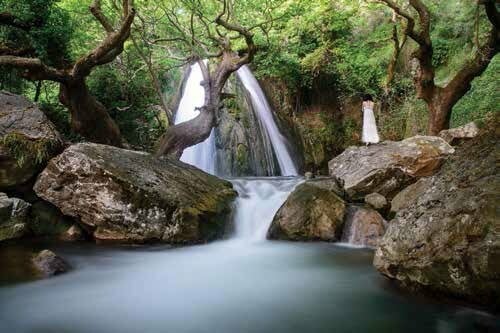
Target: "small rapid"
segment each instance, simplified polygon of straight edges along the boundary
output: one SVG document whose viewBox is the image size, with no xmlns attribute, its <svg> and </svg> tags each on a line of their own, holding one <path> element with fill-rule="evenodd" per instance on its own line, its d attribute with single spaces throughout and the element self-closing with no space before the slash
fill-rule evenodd
<svg viewBox="0 0 500 333">
<path fill-rule="evenodd" d="M 290 193 L 301 180 L 301 178 L 285 177 L 266 177 L 260 178 L 256 177 L 254 178 L 236 178 L 230 179 L 235 189 L 239 195 L 235 202 L 233 223 L 235 230 L 232 238 L 239 240 L 256 241 L 261 241 L 266 239 L 267 232 L 275 214 L 280 207 L 285 201 Z"/>
</svg>

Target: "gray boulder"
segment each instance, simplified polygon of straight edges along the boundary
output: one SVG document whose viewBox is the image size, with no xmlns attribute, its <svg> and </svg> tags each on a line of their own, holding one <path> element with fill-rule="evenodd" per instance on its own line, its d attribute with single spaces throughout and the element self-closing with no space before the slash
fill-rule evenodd
<svg viewBox="0 0 500 333">
<path fill-rule="evenodd" d="M 346 212 L 344 228 L 342 236 L 342 241 L 353 245 L 360 245 L 375 248 L 378 244 L 385 232 L 387 223 L 381 215 L 376 211 L 368 207 L 353 205 L 349 205 Z"/>
<path fill-rule="evenodd" d="M 470 139 L 476 137 L 479 133 L 479 128 L 475 122 L 471 122 L 460 127 L 455 128 L 441 131 L 438 135 L 450 144 L 456 144 L 466 139 Z"/>
<path fill-rule="evenodd" d="M 221 180 L 187 164 L 169 158 L 159 159 L 149 154 L 96 144 L 85 143 L 71 146 L 56 158 L 52 159 L 46 168 L 39 176 L 34 188 L 37 195 L 59 208 L 63 214 L 74 218 L 88 230 L 96 240 L 106 240 L 124 242 L 143 242 L 158 241 L 176 244 L 200 243 L 215 239 L 223 233 L 230 205 L 236 194 L 229 182 Z"/>
<path fill-rule="evenodd" d="M 387 231 L 381 241 L 374 258 L 374 265 L 383 274 L 409 288 L 422 288 L 435 292 L 439 292 L 475 302 L 489 304 L 496 306 L 500 305 L 500 222 L 498 208 L 500 196 L 500 178 L 497 161 L 499 152 L 498 139 L 494 134 L 490 133 L 472 140 L 459 148 L 458 153 L 451 157 L 436 175 L 422 180 L 411 188 L 406 189 L 405 200 L 398 199 L 393 208 L 398 210 L 396 216 L 390 223 Z"/>
<path fill-rule="evenodd" d="M 307 182 L 297 186 L 275 215 L 267 235 L 268 239 L 274 239 L 298 241 L 312 241 L 316 240 L 325 241 L 338 241 L 341 236 L 345 210 L 345 204 L 343 200 L 333 192 L 327 189 L 312 185 Z"/>
<path fill-rule="evenodd" d="M 414 182 L 420 177 L 432 175 L 437 171 L 447 155 L 453 154 L 454 149 L 441 138 L 428 136 L 417 136 L 397 142 L 388 141 L 365 147 L 351 147 L 329 162 L 329 173 L 343 181 L 346 193 L 352 200 L 362 200 L 365 195 L 376 192 L 390 199 L 404 187 Z"/>
<path fill-rule="evenodd" d="M 7 189 L 25 183 L 36 175 L 42 169 L 49 159 L 59 152 L 62 148 L 63 144 L 60 136 L 53 125 L 38 107 L 24 97 L 3 91 L 0 91 L 0 189 Z"/>
<path fill-rule="evenodd" d="M 387 206 L 387 199 L 382 195 L 378 193 L 372 193 L 367 195 L 366 195 L 364 199 L 365 203 L 366 203 L 375 209 L 379 211 L 380 211 L 384 210 Z"/>
</svg>

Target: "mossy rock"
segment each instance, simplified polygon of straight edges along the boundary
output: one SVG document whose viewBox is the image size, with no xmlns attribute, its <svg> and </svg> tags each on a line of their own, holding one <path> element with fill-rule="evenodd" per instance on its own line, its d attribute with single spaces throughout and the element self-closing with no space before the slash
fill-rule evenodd
<svg viewBox="0 0 500 333">
<path fill-rule="evenodd" d="M 0 90 L 0 189 L 9 189 L 25 183 L 34 177 L 37 173 L 41 171 L 50 158 L 54 156 L 61 151 L 63 146 L 61 138 L 54 126 L 37 106 L 26 99 L 25 97 L 16 95 L 6 92 Z"/>
<path fill-rule="evenodd" d="M 268 239 L 274 239 L 298 241 L 336 241 L 340 240 L 346 207 L 344 201 L 332 191 L 324 188 L 306 183 L 304 183 L 296 187 L 296 188 L 277 212 L 273 220 L 267 235 Z"/>
</svg>

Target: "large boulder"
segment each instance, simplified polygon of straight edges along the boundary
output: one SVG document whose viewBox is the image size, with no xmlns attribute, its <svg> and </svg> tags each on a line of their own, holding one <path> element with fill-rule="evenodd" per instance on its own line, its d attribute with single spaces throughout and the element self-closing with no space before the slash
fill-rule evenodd
<svg viewBox="0 0 500 333">
<path fill-rule="evenodd" d="M 22 237 L 29 232 L 28 224 L 29 218 L 30 204 L 18 198 L 10 198 L 4 193 L 0 193 L 0 241 Z"/>
<path fill-rule="evenodd" d="M 378 244 L 385 232 L 387 223 L 381 215 L 376 211 L 368 207 L 353 205 L 349 205 L 347 209 L 342 237 L 342 241 L 354 245 L 360 245 L 375 248 Z"/>
<path fill-rule="evenodd" d="M 392 221 L 375 254 L 374 265 L 378 270 L 389 278 L 398 280 L 405 286 L 412 288 L 424 288 L 435 292 L 439 292 L 481 303 L 500 305 L 500 223 L 498 207 L 500 200 L 500 178 L 497 161 L 499 155 L 498 138 L 490 133 L 467 143 L 459 149 L 458 153 L 450 158 L 436 175 L 420 181 L 415 188 L 417 195 L 405 194 L 405 204 L 398 203 L 398 212 Z"/>
<path fill-rule="evenodd" d="M 159 241 L 171 243 L 197 243 L 212 240 L 220 236 L 224 229 L 227 215 L 230 211 L 230 204 L 236 195 L 230 183 L 207 174 L 193 167 L 173 159 L 159 159 L 149 154 L 96 144 L 85 143 L 71 146 L 56 158 L 52 159 L 46 168 L 39 176 L 34 189 L 39 196 L 59 208 L 65 215 L 73 217 L 78 221 L 98 240 L 110 240 L 124 242 L 138 242 Z"/>
<path fill-rule="evenodd" d="M 414 182 L 417 178 L 434 174 L 439 168 L 446 156 L 453 153 L 454 149 L 441 138 L 428 136 L 417 136 L 396 142 L 389 141 L 365 147 L 351 147 L 329 162 L 329 173 L 343 181 L 347 195 L 354 200 L 362 200 L 365 195 L 376 192 L 390 199 L 404 187 Z"/>
<path fill-rule="evenodd" d="M 24 183 L 34 177 L 38 172 L 42 170 L 47 161 L 61 150 L 62 150 L 63 144 L 60 136 L 53 125 L 38 107 L 37 105 L 30 102 L 25 97 L 9 93 L 4 91 L 0 91 L 0 189 L 9 189 Z"/>
<path fill-rule="evenodd" d="M 296 188 L 277 212 L 273 220 L 267 235 L 268 239 L 274 239 L 300 241 L 311 241 L 315 240 L 326 241 L 336 241 L 340 239 L 345 211 L 345 204 L 343 200 L 333 192 L 327 189 L 307 183 L 303 183 Z"/>
</svg>

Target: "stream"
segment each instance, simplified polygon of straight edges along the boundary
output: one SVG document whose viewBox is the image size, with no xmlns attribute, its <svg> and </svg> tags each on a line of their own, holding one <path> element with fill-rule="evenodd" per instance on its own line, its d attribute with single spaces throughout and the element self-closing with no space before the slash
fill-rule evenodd
<svg viewBox="0 0 500 333">
<path fill-rule="evenodd" d="M 353 248 L 342 244 L 277 242 L 265 240 L 265 234 L 274 214 L 288 194 L 301 179 L 297 178 L 236 178 L 231 180 L 240 194 L 235 204 L 234 228 L 229 239 L 203 245 L 176 248 L 167 246 L 125 247 L 102 246 L 85 243 L 49 244 L 50 248 L 66 259 L 72 266 L 71 272 L 48 279 L 21 283 L 20 275 L 13 278 L 8 273 L 15 253 L 33 249 L 34 244 L 2 245 L 0 249 L 0 267 L 6 268 L 0 276 L 0 332 L 94 332 L 241 333 L 348 332 L 490 332 L 478 329 L 484 325 L 496 328 L 500 326 L 497 319 L 479 311 L 403 294 L 394 289 L 371 265 L 373 252 L 367 249 Z M 38 244 L 41 249 L 48 244 Z"/>
</svg>

